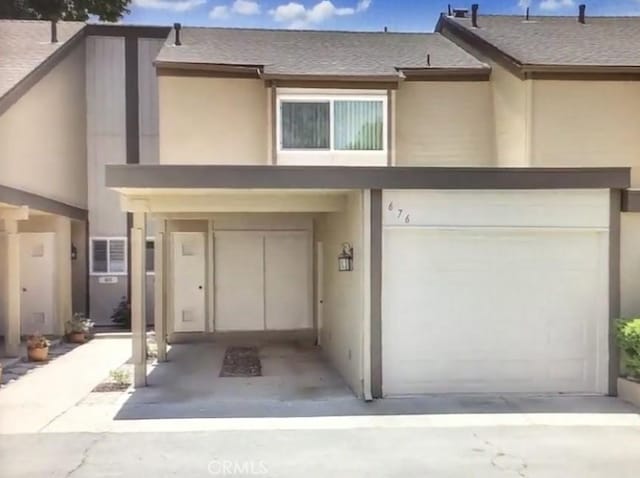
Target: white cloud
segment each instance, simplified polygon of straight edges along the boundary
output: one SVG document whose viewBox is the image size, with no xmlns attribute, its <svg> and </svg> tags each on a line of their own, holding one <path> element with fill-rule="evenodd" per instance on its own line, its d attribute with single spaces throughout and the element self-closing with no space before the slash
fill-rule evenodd
<svg viewBox="0 0 640 478">
<path fill-rule="evenodd" d="M 518 2 L 518 6 L 522 8 L 526 8 L 530 7 L 531 1 L 532 0 L 519 0 Z"/>
<path fill-rule="evenodd" d="M 290 3 L 280 5 L 269 12 L 275 21 L 283 23 L 287 23 L 289 28 L 296 29 L 304 28 L 310 25 L 317 25 L 337 16 L 347 16 L 362 12 L 367 10 L 371 4 L 371 0 L 359 0 L 355 7 L 336 7 L 331 0 L 322 0 L 310 8 L 307 8 L 299 3 L 291 1 Z"/>
<path fill-rule="evenodd" d="M 271 14 L 275 21 L 282 22 L 290 22 L 295 21 L 302 18 L 306 16 L 306 9 L 303 5 L 293 2 L 284 5 L 280 5 L 274 9 L 269 12 Z"/>
<path fill-rule="evenodd" d="M 542 0 L 540 3 L 540 9 L 547 11 L 555 11 L 564 8 L 572 7 L 575 3 L 574 0 Z"/>
<path fill-rule="evenodd" d="M 359 0 L 357 5 L 356 8 L 356 12 L 360 12 L 365 11 L 368 9 L 372 2 L 372 0 Z"/>
<path fill-rule="evenodd" d="M 261 10 L 258 2 L 249 0 L 235 0 L 231 8 L 233 12 L 242 15 L 255 15 L 259 14 Z"/>
<path fill-rule="evenodd" d="M 223 5 L 218 5 L 213 8 L 209 13 L 209 17 L 213 19 L 224 19 L 229 17 L 230 16 L 229 9 L 227 6 Z"/>
<path fill-rule="evenodd" d="M 134 5 L 144 8 L 173 11 L 174 12 L 182 12 L 191 10 L 206 3 L 206 0 L 133 0 Z"/>
</svg>

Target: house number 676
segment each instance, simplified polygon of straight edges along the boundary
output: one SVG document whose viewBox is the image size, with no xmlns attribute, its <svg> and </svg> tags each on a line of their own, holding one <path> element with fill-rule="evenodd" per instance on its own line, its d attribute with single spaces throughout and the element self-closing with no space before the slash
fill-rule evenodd
<svg viewBox="0 0 640 478">
<path fill-rule="evenodd" d="M 398 220 L 399 219 L 403 220 L 405 224 L 409 224 L 410 222 L 410 214 L 405 211 L 404 209 L 398 207 L 396 216 Z M 394 206 L 392 200 L 388 205 L 388 210 L 390 211 L 394 211 Z"/>
</svg>

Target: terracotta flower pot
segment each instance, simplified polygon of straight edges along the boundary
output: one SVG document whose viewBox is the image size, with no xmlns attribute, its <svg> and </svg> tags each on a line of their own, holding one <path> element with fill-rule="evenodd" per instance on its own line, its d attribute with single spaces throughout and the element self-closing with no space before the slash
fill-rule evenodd
<svg viewBox="0 0 640 478">
<path fill-rule="evenodd" d="M 83 344 L 86 340 L 86 336 L 84 332 L 70 332 L 68 336 L 69 342 L 74 343 Z"/>
<path fill-rule="evenodd" d="M 28 349 L 28 357 L 30 361 L 39 362 L 47 360 L 48 356 L 48 347 L 43 348 L 36 348 Z"/>
</svg>

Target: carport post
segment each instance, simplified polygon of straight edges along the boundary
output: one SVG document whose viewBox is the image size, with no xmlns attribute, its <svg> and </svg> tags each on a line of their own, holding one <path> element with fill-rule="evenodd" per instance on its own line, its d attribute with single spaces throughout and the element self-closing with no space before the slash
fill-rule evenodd
<svg viewBox="0 0 640 478">
<path fill-rule="evenodd" d="M 134 366 L 134 387 L 146 387 L 146 320 L 145 315 L 146 281 L 145 247 L 146 243 L 146 214 L 142 212 L 133 212 L 133 226 L 131 230 L 131 314 L 132 350 Z"/>
<path fill-rule="evenodd" d="M 20 352 L 21 287 L 20 282 L 20 238 L 18 232 L 18 224 L 17 220 L 11 219 L 4 219 L 4 234 L 3 254 L 5 259 L 4 282 L 4 292 L 5 302 L 4 306 L 5 328 L 5 355 L 9 357 L 18 357 Z"/>
<path fill-rule="evenodd" d="M 157 358 L 158 362 L 163 362 L 167 361 L 167 339 L 166 322 L 165 299 L 166 290 L 165 285 L 165 255 L 164 251 L 165 247 L 165 220 L 156 220 L 156 234 L 154 248 L 154 272 L 155 276 L 154 293 L 154 324 L 157 347 Z"/>
<path fill-rule="evenodd" d="M 71 222 L 68 217 L 58 216 L 55 219 L 56 254 L 56 312 L 55 331 L 56 335 L 64 335 L 65 331 L 65 323 L 70 320 L 73 314 L 72 299 L 72 284 L 71 243 Z"/>
</svg>

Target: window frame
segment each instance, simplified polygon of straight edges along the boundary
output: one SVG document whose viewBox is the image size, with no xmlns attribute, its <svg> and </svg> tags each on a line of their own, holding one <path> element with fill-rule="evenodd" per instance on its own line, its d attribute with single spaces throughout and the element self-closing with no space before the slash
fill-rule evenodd
<svg viewBox="0 0 640 478">
<path fill-rule="evenodd" d="M 277 153 L 309 155 L 378 155 L 388 155 L 388 97 L 387 93 L 363 94 L 326 94 L 316 93 L 312 94 L 298 93 L 283 93 L 277 95 L 276 110 L 276 131 Z M 334 112 L 334 105 L 336 101 L 377 101 L 382 103 L 382 150 L 353 150 L 335 149 Z M 283 148 L 282 115 L 282 102 L 318 103 L 329 102 L 329 149 L 313 149 Z"/>
<path fill-rule="evenodd" d="M 89 242 L 90 246 L 89 263 L 89 274 L 92 276 L 128 276 L 128 253 L 129 249 L 128 244 L 128 238 L 124 236 L 91 236 Z M 101 240 L 107 241 L 107 268 L 110 269 L 110 248 L 109 243 L 113 240 L 122 240 L 124 243 L 124 254 L 125 270 L 122 272 L 94 272 L 94 257 L 93 253 L 94 247 L 94 241 Z M 147 243 L 150 242 L 154 244 L 154 251 L 155 249 L 155 236 L 148 236 L 145 241 L 145 252 L 147 247 Z M 146 275 L 155 275 L 155 263 L 154 266 L 154 270 L 149 270 L 145 271 Z"/>
<path fill-rule="evenodd" d="M 128 273 L 128 251 L 127 236 L 91 236 L 90 239 L 89 264 L 89 271 L 91 276 L 126 276 Z M 120 272 L 110 272 L 111 264 L 110 251 L 111 253 L 110 242 L 113 241 L 124 241 L 124 271 Z M 98 272 L 94 271 L 94 245 L 95 241 L 107 241 L 107 272 Z"/>
</svg>

